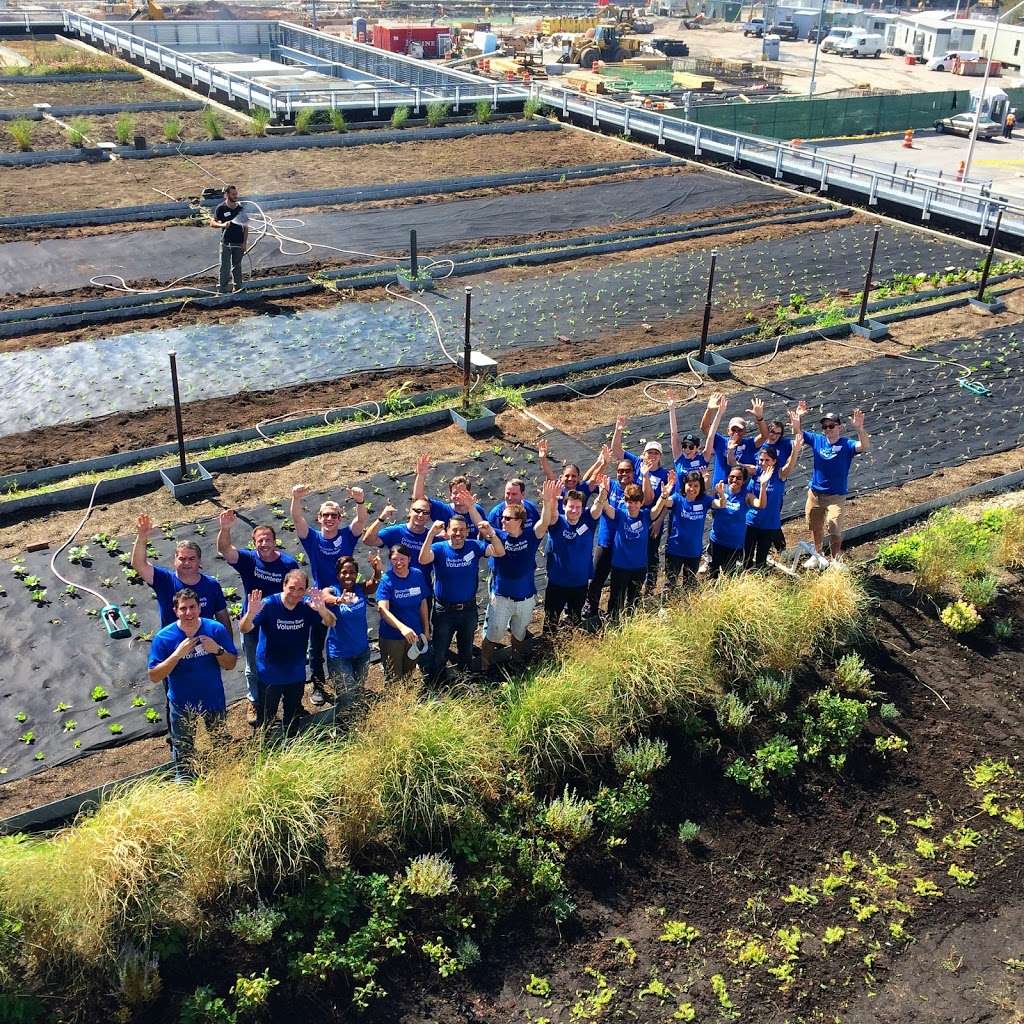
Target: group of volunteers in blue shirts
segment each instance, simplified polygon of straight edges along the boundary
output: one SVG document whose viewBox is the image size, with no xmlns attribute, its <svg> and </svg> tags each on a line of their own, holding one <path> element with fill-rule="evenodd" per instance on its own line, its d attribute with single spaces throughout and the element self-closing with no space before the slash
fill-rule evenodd
<svg viewBox="0 0 1024 1024">
<path fill-rule="evenodd" d="M 661 442 L 649 439 L 638 454 L 624 449 L 625 416 L 617 419 L 610 443 L 585 470 L 572 462 L 553 468 L 545 440 L 537 448 L 544 480 L 537 505 L 522 478 L 506 481 L 503 498 L 488 513 L 476 499 L 465 476 L 451 478 L 446 498 L 427 496 L 428 456 L 417 460 L 407 520 L 391 522 L 398 510 L 389 504 L 369 522 L 362 488 L 348 488 L 355 512 L 348 524 L 338 501 L 323 500 L 311 526 L 302 507 L 310 487 L 292 487 L 290 513 L 309 571 L 281 549 L 273 525 L 256 524 L 250 548 L 237 548 L 231 537 L 237 514 L 229 509 L 220 514 L 217 551 L 238 573 L 244 590 L 240 626 L 251 725 L 268 726 L 281 708 L 285 734 L 296 728 L 308 673 L 313 706 L 324 705 L 331 684 L 335 713 L 353 708 L 363 693 L 371 657 L 368 608 L 376 603 L 378 647 L 386 680 L 402 679 L 418 666 L 434 685 L 447 680 L 453 640 L 457 673 L 472 672 L 482 580 L 487 580 L 479 668 L 488 672 L 500 645 L 510 641 L 513 656 L 526 657 L 537 600 L 537 552 L 545 548 L 544 632 L 600 619 L 605 584 L 610 585 L 606 613 L 612 621 L 656 589 L 663 544 L 667 592 L 731 570 L 765 567 L 773 547 L 785 547 L 781 529 L 786 486 L 805 445 L 813 451 L 813 467 L 804 513 L 815 547 L 803 567 L 822 570 L 841 552 L 841 524 L 852 460 L 870 447 L 860 409 L 850 416 L 857 439 L 842 435 L 842 417 L 830 411 L 820 416 L 820 432 L 801 429 L 809 408 L 803 401 L 783 420 L 764 421 L 764 403 L 753 401 L 754 434 L 741 415 L 725 419 L 729 400 L 717 391 L 709 400 L 697 434 L 679 434 L 675 402 L 667 404 L 673 463 L 665 466 Z M 192 540 L 176 544 L 173 569 L 151 564 L 148 541 L 154 527 L 148 516 L 139 516 L 131 565 L 155 592 L 163 626 L 151 641 L 150 678 L 166 683 L 170 740 L 176 763 L 187 776 L 196 716 L 216 730 L 224 718 L 225 702 L 221 671 L 234 668 L 238 650 L 223 590 L 217 580 L 201 571 L 201 547 Z M 369 549 L 370 573 L 364 576 L 355 555 L 360 545 Z"/>
</svg>

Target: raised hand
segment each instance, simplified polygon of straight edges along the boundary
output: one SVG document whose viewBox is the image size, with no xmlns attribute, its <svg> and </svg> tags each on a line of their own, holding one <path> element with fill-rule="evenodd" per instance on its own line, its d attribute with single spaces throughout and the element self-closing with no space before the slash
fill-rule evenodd
<svg viewBox="0 0 1024 1024">
<path fill-rule="evenodd" d="M 548 457 L 549 447 L 547 439 L 540 439 L 538 446 L 538 454 L 541 459 L 545 459 Z"/>
<path fill-rule="evenodd" d="M 153 526 L 151 517 L 147 514 L 140 514 L 136 520 L 136 527 L 138 535 L 143 538 L 147 537 L 152 532 Z"/>
<path fill-rule="evenodd" d="M 720 498 L 724 498 L 725 490 L 725 484 L 723 480 L 719 480 L 715 488 L 716 495 Z"/>
<path fill-rule="evenodd" d="M 800 399 L 797 405 L 796 412 L 801 418 L 809 412 L 809 407 L 805 399 Z"/>
<path fill-rule="evenodd" d="M 374 569 L 377 574 L 381 573 L 383 568 L 381 559 L 377 552 L 372 552 L 368 559 L 370 566 Z"/>
<path fill-rule="evenodd" d="M 430 456 L 426 454 L 422 454 L 417 459 L 415 465 L 415 470 L 418 475 L 426 475 L 429 471 L 431 467 L 431 463 Z"/>
<path fill-rule="evenodd" d="M 760 476 L 760 483 L 765 484 L 771 480 L 775 470 L 775 466 L 768 466 L 761 471 Z"/>
<path fill-rule="evenodd" d="M 554 481 L 545 481 L 542 490 L 543 501 L 547 503 L 554 503 L 558 498 L 561 488 L 560 483 L 556 480 Z"/>
<path fill-rule="evenodd" d="M 619 431 L 623 430 L 626 426 L 627 420 L 627 416 L 621 414 L 616 417 L 615 425 L 615 429 Z"/>
<path fill-rule="evenodd" d="M 390 521 L 393 516 L 397 513 L 396 507 L 390 504 L 386 504 L 380 514 L 381 520 Z"/>
<path fill-rule="evenodd" d="M 363 488 L 358 486 L 353 486 L 348 488 L 348 495 L 349 499 L 357 503 L 365 501 L 365 494 Z"/>
<path fill-rule="evenodd" d="M 481 539 L 488 540 L 493 539 L 494 535 L 494 529 L 488 521 L 484 520 L 477 529 L 478 535 Z"/>
<path fill-rule="evenodd" d="M 598 476 L 596 481 L 598 485 L 599 493 L 606 497 L 609 493 L 610 483 L 609 478 L 607 474 L 602 474 Z"/>
<path fill-rule="evenodd" d="M 720 407 L 724 401 L 725 397 L 723 393 L 715 390 L 709 397 L 707 405 L 708 410 L 714 411 Z"/>
<path fill-rule="evenodd" d="M 435 534 L 443 532 L 445 528 L 445 525 L 443 521 L 438 520 L 433 522 L 430 529 Z"/>
<path fill-rule="evenodd" d="M 677 474 L 674 469 L 669 471 L 665 485 L 665 490 L 670 493 L 675 487 L 678 479 Z"/>
<path fill-rule="evenodd" d="M 611 451 L 608 445 L 602 445 L 600 454 L 603 465 L 607 467 L 612 460 Z"/>
<path fill-rule="evenodd" d="M 230 531 L 236 520 L 236 512 L 232 509 L 225 509 L 218 515 L 218 523 L 220 528 Z"/>
<path fill-rule="evenodd" d="M 311 493 L 311 488 L 307 485 L 300 484 L 292 486 L 291 490 L 291 494 L 293 498 L 302 499 Z"/>
<path fill-rule="evenodd" d="M 755 398 L 751 401 L 751 405 L 747 412 L 754 416 L 755 420 L 761 420 L 764 418 L 765 404 L 763 399 Z"/>
<path fill-rule="evenodd" d="M 315 587 L 311 587 L 307 592 L 306 599 L 311 608 L 317 611 L 321 611 L 325 606 L 325 599 L 323 591 L 319 588 Z"/>
<path fill-rule="evenodd" d="M 264 607 L 263 594 L 260 589 L 255 589 L 250 592 L 248 602 L 248 612 L 251 618 L 253 619 L 260 614 Z"/>
<path fill-rule="evenodd" d="M 855 429 L 860 430 L 864 427 L 865 416 L 864 411 L 858 408 L 853 410 L 851 421 Z"/>
<path fill-rule="evenodd" d="M 801 414 L 799 411 L 793 410 L 788 411 L 788 416 L 792 432 L 796 437 L 802 433 Z"/>
</svg>

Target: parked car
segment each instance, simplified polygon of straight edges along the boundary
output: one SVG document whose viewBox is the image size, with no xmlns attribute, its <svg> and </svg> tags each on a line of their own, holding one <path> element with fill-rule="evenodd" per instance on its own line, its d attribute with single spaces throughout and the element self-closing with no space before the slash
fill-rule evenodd
<svg viewBox="0 0 1024 1024">
<path fill-rule="evenodd" d="M 754 36 L 759 38 L 764 35 L 765 25 L 764 19 L 760 18 L 753 18 L 744 25 L 743 33 L 744 37 Z"/>
<path fill-rule="evenodd" d="M 831 31 L 830 27 L 823 26 L 821 30 L 815 27 L 809 30 L 807 37 L 808 41 L 814 43 L 827 38 Z"/>
<path fill-rule="evenodd" d="M 651 40 L 651 45 L 656 49 L 668 57 L 685 57 L 689 55 L 689 47 L 684 41 L 658 37 Z"/>
<path fill-rule="evenodd" d="M 947 133 L 969 137 L 973 130 L 975 119 L 975 113 L 964 112 L 934 121 L 935 130 L 939 133 Z M 1002 135 L 1002 125 L 986 116 L 979 118 L 977 137 L 983 139 L 990 139 Z"/>
<path fill-rule="evenodd" d="M 796 25 L 792 22 L 783 21 L 773 24 L 769 29 L 769 34 L 777 35 L 781 40 L 795 41 L 800 37 Z"/>
<path fill-rule="evenodd" d="M 851 28 L 832 28 L 821 44 L 822 52 L 837 52 L 840 45 L 853 35 L 855 30 Z"/>
<path fill-rule="evenodd" d="M 982 55 L 980 53 L 972 51 L 961 50 L 959 51 L 949 51 L 940 56 L 937 56 L 928 61 L 925 66 L 929 70 L 943 72 L 952 70 L 957 60 L 972 61 L 980 59 Z"/>
<path fill-rule="evenodd" d="M 881 35 L 866 33 L 855 33 L 839 44 L 835 51 L 841 56 L 860 57 L 869 57 L 880 58 L 883 48 L 883 41 Z"/>
</svg>

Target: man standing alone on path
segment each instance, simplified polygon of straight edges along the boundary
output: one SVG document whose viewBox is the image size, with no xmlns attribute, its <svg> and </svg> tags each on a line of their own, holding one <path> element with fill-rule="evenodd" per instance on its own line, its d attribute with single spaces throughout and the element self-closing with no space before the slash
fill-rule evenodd
<svg viewBox="0 0 1024 1024">
<path fill-rule="evenodd" d="M 248 216 L 238 198 L 237 188 L 233 185 L 227 185 L 224 191 L 224 201 L 216 207 L 211 222 L 212 226 L 220 228 L 222 232 L 220 252 L 219 289 L 222 295 L 242 288 L 242 261 L 247 246 L 249 222 Z M 228 289 L 229 276 L 233 282 L 233 289 Z"/>
</svg>

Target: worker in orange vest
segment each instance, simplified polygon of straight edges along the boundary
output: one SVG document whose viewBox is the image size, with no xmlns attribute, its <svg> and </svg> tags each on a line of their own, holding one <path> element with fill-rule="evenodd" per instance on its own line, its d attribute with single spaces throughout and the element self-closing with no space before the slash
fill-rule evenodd
<svg viewBox="0 0 1024 1024">
<path fill-rule="evenodd" d="M 1012 139 L 1016 120 L 1015 113 L 1015 109 L 1011 109 L 1007 115 L 1004 123 L 1003 132 L 1003 137 L 1007 139 Z"/>
</svg>

